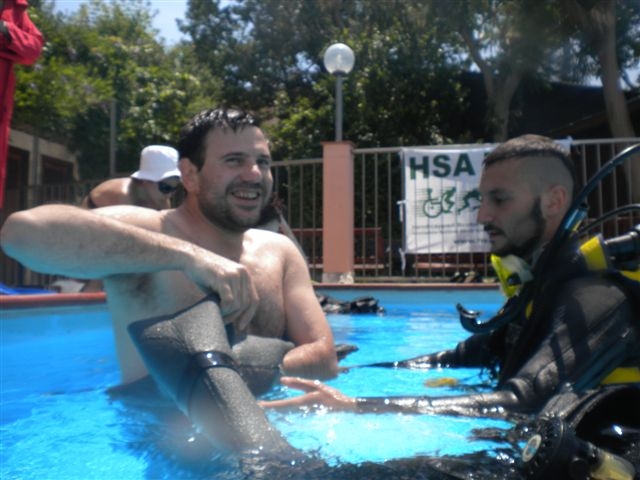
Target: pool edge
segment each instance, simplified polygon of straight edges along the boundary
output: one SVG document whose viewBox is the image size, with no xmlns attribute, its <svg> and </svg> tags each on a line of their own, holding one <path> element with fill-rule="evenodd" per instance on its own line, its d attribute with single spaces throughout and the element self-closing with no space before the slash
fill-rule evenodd
<svg viewBox="0 0 640 480">
<path fill-rule="evenodd" d="M 314 283 L 314 289 L 349 290 L 401 290 L 405 291 L 414 290 L 499 290 L 499 285 L 496 283 L 470 283 L 466 284 L 441 282 L 437 283 L 379 283 L 374 283 Z"/>
<path fill-rule="evenodd" d="M 62 293 L 40 294 L 30 294 L 4 295 L 0 296 L 0 309 L 13 309 L 56 306 L 77 305 L 99 304 L 106 303 L 106 296 L 104 292 L 93 292 L 89 293 Z"/>
<path fill-rule="evenodd" d="M 102 292 L 68 293 L 32 294 L 0 295 L 0 309 L 14 309 L 58 306 L 100 304 L 106 303 L 106 294 Z M 383 290 L 413 291 L 456 290 L 464 291 L 475 290 L 498 290 L 498 284 L 486 284 L 478 283 L 474 284 L 436 283 L 355 283 L 351 284 L 333 283 L 317 283 L 313 285 L 315 290 L 326 291 L 369 291 L 373 292 Z"/>
</svg>

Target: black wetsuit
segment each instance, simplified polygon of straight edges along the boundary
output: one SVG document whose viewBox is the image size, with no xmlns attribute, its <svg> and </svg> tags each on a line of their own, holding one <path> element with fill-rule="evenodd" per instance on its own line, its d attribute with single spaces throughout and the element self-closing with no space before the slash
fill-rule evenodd
<svg viewBox="0 0 640 480">
<path fill-rule="evenodd" d="M 485 367 L 497 371 L 498 385 L 495 392 L 465 396 L 437 398 L 407 398 L 383 399 L 404 411 L 473 414 L 499 405 L 512 412 L 535 413 L 568 382 L 578 391 L 596 387 L 607 375 L 620 366 L 640 366 L 640 294 L 637 290 L 637 282 L 626 282 L 612 271 L 606 274 L 590 272 L 579 255 L 574 242 L 559 256 L 543 278 L 537 278 L 538 286 L 532 299 L 533 308 L 528 319 L 523 313 L 518 319 L 491 333 L 474 334 L 453 349 L 434 353 L 399 362 L 394 362 L 392 366 L 410 368 L 426 368 L 436 365 L 455 367 Z M 361 410 L 376 410 L 381 406 L 378 399 L 360 399 Z"/>
</svg>

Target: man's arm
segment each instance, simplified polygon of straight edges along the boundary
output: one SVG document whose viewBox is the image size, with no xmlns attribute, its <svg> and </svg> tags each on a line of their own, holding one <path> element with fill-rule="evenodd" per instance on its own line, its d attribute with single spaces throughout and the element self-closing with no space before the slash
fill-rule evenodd
<svg viewBox="0 0 640 480">
<path fill-rule="evenodd" d="M 541 341 L 536 351 L 528 358 L 514 375 L 504 381 L 497 391 L 488 393 L 450 397 L 369 397 L 359 398 L 349 397 L 326 385 L 301 379 L 283 378 L 282 383 L 292 388 L 303 390 L 305 394 L 298 397 L 262 403 L 266 408 L 289 408 L 322 404 L 336 409 L 363 412 L 386 412 L 460 414 L 466 415 L 500 413 L 501 409 L 510 412 L 536 412 L 559 391 L 562 385 L 569 383 L 578 391 L 597 386 L 604 377 L 623 362 L 630 349 L 638 342 L 638 331 L 631 325 L 632 310 L 623 291 L 606 280 L 587 278 L 569 284 L 559 295 L 560 301 L 550 313 L 552 328 Z"/>
<path fill-rule="evenodd" d="M 111 207 L 89 211 L 81 208 L 64 205 L 46 205 L 29 210 L 14 213 L 6 221 L 0 233 L 0 242 L 6 254 L 16 259 L 29 268 L 46 273 L 55 273 L 77 278 L 105 278 L 113 275 L 150 273 L 166 270 L 180 270 L 205 292 L 216 291 L 220 297 L 223 312 L 229 321 L 237 321 L 243 326 L 253 318 L 257 304 L 257 294 L 247 270 L 241 265 L 188 242 L 160 233 L 161 223 L 165 218 L 161 212 L 135 207 Z"/>
<path fill-rule="evenodd" d="M 286 374 L 311 378 L 327 379 L 335 377 L 338 372 L 337 357 L 331 328 L 322 310 L 314 292 L 306 263 L 302 256 L 293 244 L 287 242 L 287 251 L 288 255 L 283 289 L 286 319 L 286 337 L 297 346 L 288 352 L 283 359 L 283 370 Z"/>
<path fill-rule="evenodd" d="M 242 362 L 247 358 L 239 351 L 234 353 L 229 344 L 222 314 L 216 303 L 217 296 L 212 296 L 187 309 L 167 315 L 135 321 L 127 329 L 153 378 L 178 406 L 213 442 L 233 451 L 241 451 L 288 462 L 306 461 L 305 456 L 291 446 L 269 423 L 241 376 Z M 172 269 L 182 270 L 201 280 L 202 285 L 218 282 L 209 270 L 221 270 L 217 264 L 218 256 L 189 243 L 157 232 L 157 222 L 166 221 L 166 213 L 134 207 L 120 207 L 89 211 L 76 207 L 51 205 L 11 215 L 0 233 L 1 242 L 6 252 L 33 267 L 44 265 L 45 271 L 62 271 L 69 275 L 104 276 Z M 153 231 L 124 223 L 123 219 L 145 226 Z M 94 265 L 87 274 L 82 270 L 93 261 Z M 116 215 L 118 219 L 107 217 L 106 213 Z M 238 271 L 248 275 L 243 266 Z M 237 264 L 223 259 L 231 266 Z"/>
<path fill-rule="evenodd" d="M 435 397 L 419 396 L 355 397 L 349 397 L 338 390 L 320 382 L 301 378 L 283 377 L 280 382 L 287 387 L 304 391 L 303 395 L 286 399 L 258 402 L 262 407 L 276 409 L 289 409 L 322 405 L 338 411 L 349 411 L 359 413 L 396 413 L 419 414 L 460 415 L 466 416 L 504 417 L 507 412 L 520 412 L 520 403 L 518 398 L 512 391 L 506 390 L 468 395 Z"/>
<path fill-rule="evenodd" d="M 451 368 L 457 368 L 482 367 L 491 366 L 495 361 L 495 355 L 490 351 L 491 339 L 489 334 L 476 334 L 457 344 L 455 348 L 444 350 L 423 355 L 404 360 L 374 363 L 366 366 L 391 368 L 426 369 L 444 367 Z"/>
<path fill-rule="evenodd" d="M 33 25 L 25 10 L 19 14 L 19 22 L 15 23 L 10 21 L 2 20 L 0 21 L 5 27 L 0 26 L 0 57 L 9 61 L 26 65 L 30 65 L 34 63 L 41 53 L 44 41 L 41 32 Z"/>
</svg>

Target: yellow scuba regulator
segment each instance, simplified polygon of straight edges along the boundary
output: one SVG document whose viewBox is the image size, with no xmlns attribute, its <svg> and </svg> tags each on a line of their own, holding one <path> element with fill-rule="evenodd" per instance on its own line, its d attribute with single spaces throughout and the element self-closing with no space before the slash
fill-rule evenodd
<svg viewBox="0 0 640 480">
<path fill-rule="evenodd" d="M 490 261 L 498 279 L 502 293 L 508 298 L 516 294 L 523 284 L 533 279 L 530 267 L 525 261 L 518 257 L 511 255 L 502 257 L 492 254 L 490 257 Z"/>
<path fill-rule="evenodd" d="M 588 239 L 579 246 L 579 251 L 587 266 L 590 271 L 617 271 L 622 275 L 633 281 L 640 282 L 640 265 L 637 252 L 640 252 L 640 225 L 638 225 L 629 233 L 607 241 L 599 234 Z M 508 299 L 516 294 L 523 284 L 534 279 L 530 267 L 522 258 L 511 255 L 500 257 L 496 255 L 491 255 L 490 260 L 499 282 L 501 290 Z"/>
</svg>

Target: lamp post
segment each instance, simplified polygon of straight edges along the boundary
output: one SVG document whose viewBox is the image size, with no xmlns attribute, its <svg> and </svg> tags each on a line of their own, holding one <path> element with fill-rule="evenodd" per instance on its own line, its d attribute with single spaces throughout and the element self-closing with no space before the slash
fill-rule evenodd
<svg viewBox="0 0 640 480">
<path fill-rule="evenodd" d="M 324 63 L 325 67 L 329 73 L 336 76 L 335 99 L 336 104 L 335 121 L 335 141 L 342 141 L 342 122 L 343 112 L 342 85 L 343 77 L 350 73 L 354 65 L 355 59 L 354 53 L 350 47 L 342 43 L 336 43 L 328 47 L 324 55 Z"/>
</svg>

